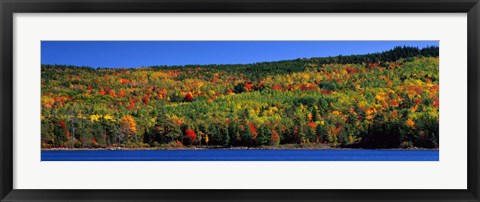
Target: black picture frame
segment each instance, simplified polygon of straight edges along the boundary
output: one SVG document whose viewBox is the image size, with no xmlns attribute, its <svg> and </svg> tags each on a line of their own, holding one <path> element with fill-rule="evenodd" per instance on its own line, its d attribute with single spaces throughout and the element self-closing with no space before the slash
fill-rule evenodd
<svg viewBox="0 0 480 202">
<path fill-rule="evenodd" d="M 1 63 L 0 150 L 0 195 L 1 201 L 374 201 L 479 201 L 479 148 L 480 144 L 478 136 L 479 114 L 479 46 L 479 20 L 480 6 L 477 0 L 336 0 L 232 0 L 226 1 L 212 0 L 86 0 L 0 0 L 1 20 L 1 50 L 0 59 Z M 187 13 L 200 13 L 204 12 L 219 13 L 314 13 L 318 12 L 337 13 L 467 13 L 468 23 L 468 154 L 468 188 L 464 190 L 365 190 L 358 189 L 352 190 L 164 190 L 23 190 L 13 189 L 13 116 L 13 107 L 15 103 L 13 99 L 13 14 L 18 13 L 142 13 L 146 12 Z"/>
</svg>

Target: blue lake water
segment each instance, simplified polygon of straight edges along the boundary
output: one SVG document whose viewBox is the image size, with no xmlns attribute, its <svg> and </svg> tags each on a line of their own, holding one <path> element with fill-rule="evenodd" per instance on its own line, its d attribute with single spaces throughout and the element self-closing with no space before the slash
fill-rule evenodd
<svg viewBox="0 0 480 202">
<path fill-rule="evenodd" d="M 255 149 L 251 150 L 239 150 L 217 149 L 215 150 L 113 150 L 99 150 L 67 151 L 41 151 L 41 161 L 439 161 L 439 150 L 259 150 Z"/>
</svg>

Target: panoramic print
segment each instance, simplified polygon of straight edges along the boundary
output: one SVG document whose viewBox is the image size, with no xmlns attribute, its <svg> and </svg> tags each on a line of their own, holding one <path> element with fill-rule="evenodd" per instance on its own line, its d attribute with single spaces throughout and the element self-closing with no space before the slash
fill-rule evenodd
<svg viewBox="0 0 480 202">
<path fill-rule="evenodd" d="M 41 41 L 41 129 L 41 161 L 439 161 L 439 41 Z"/>
</svg>

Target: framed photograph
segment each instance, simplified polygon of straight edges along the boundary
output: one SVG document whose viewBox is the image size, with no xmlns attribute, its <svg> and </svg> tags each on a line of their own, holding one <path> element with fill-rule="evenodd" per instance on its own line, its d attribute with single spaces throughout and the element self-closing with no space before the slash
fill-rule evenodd
<svg viewBox="0 0 480 202">
<path fill-rule="evenodd" d="M 478 0 L 389 1 L 272 1 L 159 0 L 143 1 L 40 1 L 1 1 L 1 51 L 2 77 L 0 191 L 1 201 L 276 201 L 368 201 L 372 200 L 393 201 L 479 201 L 478 79 L 479 9 Z"/>
</svg>

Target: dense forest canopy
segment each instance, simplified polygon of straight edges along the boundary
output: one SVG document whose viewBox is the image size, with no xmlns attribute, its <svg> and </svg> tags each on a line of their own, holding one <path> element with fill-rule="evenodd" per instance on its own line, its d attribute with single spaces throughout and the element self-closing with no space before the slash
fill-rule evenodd
<svg viewBox="0 0 480 202">
<path fill-rule="evenodd" d="M 91 148 L 96 147 L 164 147 L 201 146 L 216 147 L 277 145 L 284 144 L 324 144 L 335 147 L 390 148 L 410 148 L 415 147 L 438 148 L 439 138 L 439 47 L 427 47 L 422 49 L 411 47 L 397 47 L 392 50 L 373 54 L 290 60 L 250 64 L 224 65 L 220 64 L 175 66 L 157 66 L 138 68 L 96 68 L 61 65 L 41 65 L 42 108 L 41 121 L 42 148 L 59 147 Z"/>
</svg>

